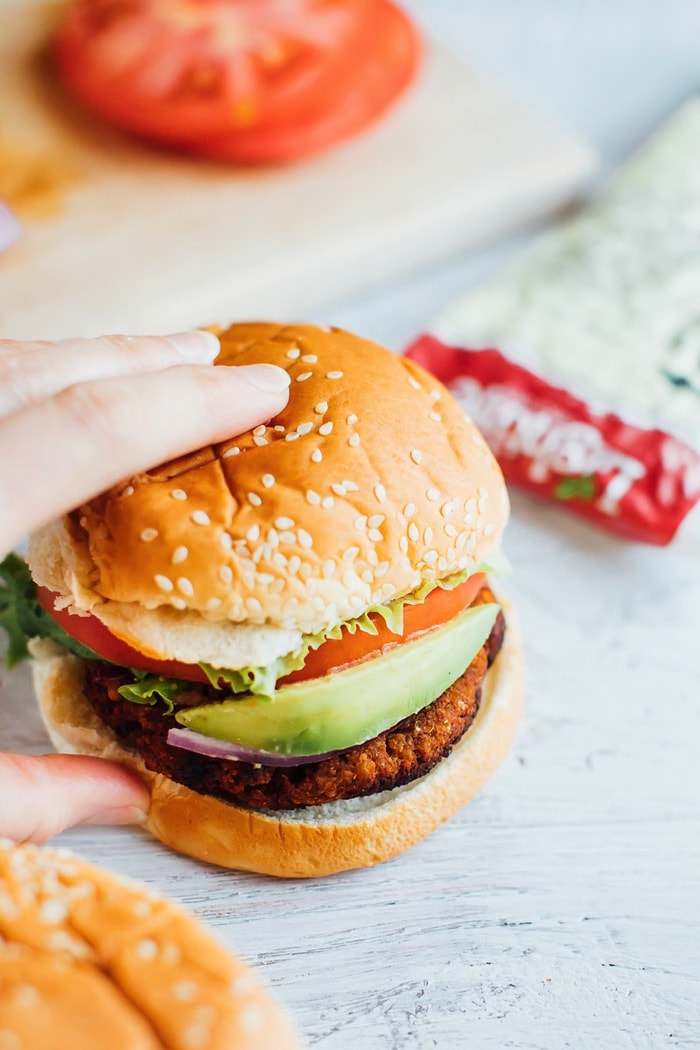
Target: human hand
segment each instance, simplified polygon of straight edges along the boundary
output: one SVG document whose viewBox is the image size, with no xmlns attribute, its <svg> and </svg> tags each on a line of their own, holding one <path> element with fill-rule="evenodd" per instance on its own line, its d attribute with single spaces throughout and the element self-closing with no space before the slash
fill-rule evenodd
<svg viewBox="0 0 700 1050">
<path fill-rule="evenodd" d="M 288 399 L 288 374 L 273 365 L 210 368 L 220 346 L 210 333 L 193 332 L 162 338 L 105 337 L 99 339 L 28 343 L 0 340 L 0 559 L 22 536 L 132 474 L 204 445 L 231 437 L 263 422 L 283 409 Z M 42 842 L 69 826 L 90 823 L 128 823 L 144 819 L 149 793 L 136 775 L 106 760 L 81 756 L 51 755 L 36 757 L 0 754 L 0 835 L 19 841 Z"/>
</svg>

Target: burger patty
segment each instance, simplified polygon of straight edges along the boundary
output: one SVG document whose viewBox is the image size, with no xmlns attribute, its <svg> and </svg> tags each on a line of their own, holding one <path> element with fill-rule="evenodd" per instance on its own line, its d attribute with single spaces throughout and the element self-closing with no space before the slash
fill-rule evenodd
<svg viewBox="0 0 700 1050">
<path fill-rule="evenodd" d="M 287 810 L 362 796 L 401 786 L 429 772 L 451 749 L 471 725 L 478 711 L 483 678 L 501 647 L 505 629 L 504 615 L 500 611 L 489 638 L 462 676 L 428 706 L 369 741 L 316 762 L 287 768 L 205 757 L 167 744 L 167 732 L 176 722 L 166 714 L 162 701 L 149 707 L 126 700 L 116 692 L 119 686 L 133 680 L 128 672 L 118 673 L 114 666 L 91 661 L 86 664 L 85 691 L 97 714 L 111 727 L 122 742 L 138 751 L 148 768 L 201 793 L 261 810 Z M 200 694 L 196 702 L 205 703 L 228 698 L 221 690 L 193 683 L 192 690 Z M 484 586 L 474 604 L 496 601 L 491 591 Z M 188 705 L 195 699 L 188 688 Z"/>
</svg>

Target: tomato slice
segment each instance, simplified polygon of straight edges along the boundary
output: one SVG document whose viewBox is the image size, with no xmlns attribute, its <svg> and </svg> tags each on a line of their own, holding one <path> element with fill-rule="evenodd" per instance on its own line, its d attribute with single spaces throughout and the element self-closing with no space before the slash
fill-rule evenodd
<svg viewBox="0 0 700 1050">
<path fill-rule="evenodd" d="M 382 653 L 448 621 L 473 602 L 487 578 L 479 572 L 451 590 L 435 589 L 419 604 L 404 606 L 404 630 L 402 635 L 394 634 L 377 613 L 369 615 L 379 632 L 374 636 L 358 630 L 352 635 L 344 628 L 340 639 L 330 639 L 308 654 L 303 667 L 279 680 L 285 684 L 324 676 L 359 661 Z M 208 678 L 200 666 L 172 660 L 158 660 L 144 655 L 116 636 L 94 615 L 79 616 L 66 609 L 54 609 L 56 593 L 45 587 L 37 587 L 38 600 L 44 609 L 71 637 L 90 648 L 108 662 L 167 677 L 207 683 Z"/>
<path fill-rule="evenodd" d="M 54 39 L 54 53 L 60 73 L 70 88 L 102 116 L 131 132 L 183 147 L 206 137 L 280 121 L 285 126 L 332 93 L 335 82 L 360 64 L 377 0 L 76 0 L 68 7 Z"/>
<path fill-rule="evenodd" d="M 180 678 L 191 681 L 208 682 L 207 676 L 199 666 L 175 661 L 153 659 L 146 656 L 115 635 L 96 617 L 92 615 L 83 616 L 72 613 L 66 609 L 56 609 L 54 606 L 57 595 L 50 589 L 38 586 L 37 597 L 43 608 L 72 638 L 91 649 L 105 660 L 120 666 L 149 672 L 170 678 Z"/>
<path fill-rule="evenodd" d="M 225 160 L 248 164 L 289 160 L 313 154 L 356 135 L 380 118 L 401 95 L 414 79 L 420 59 L 421 47 L 419 36 L 407 16 L 388 0 L 377 0 L 361 59 L 335 80 L 333 86 L 302 115 L 292 120 L 281 118 L 274 121 L 239 128 L 225 134 L 198 140 L 189 147 L 192 151 Z"/>
</svg>

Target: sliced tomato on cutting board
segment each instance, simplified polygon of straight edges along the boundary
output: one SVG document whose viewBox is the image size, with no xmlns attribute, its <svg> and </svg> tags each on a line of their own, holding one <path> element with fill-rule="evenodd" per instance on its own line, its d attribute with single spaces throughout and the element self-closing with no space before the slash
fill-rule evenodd
<svg viewBox="0 0 700 1050">
<path fill-rule="evenodd" d="M 183 149 L 246 162 L 280 160 L 325 148 L 373 120 L 406 85 L 415 67 L 419 40 L 407 19 L 387 0 L 72 0 L 54 38 L 54 53 L 59 72 L 70 89 L 102 117 L 135 134 Z"/>
<path fill-rule="evenodd" d="M 344 628 L 341 639 L 330 639 L 308 654 L 303 668 L 279 680 L 285 684 L 324 676 L 360 660 L 379 655 L 383 652 L 447 622 L 473 602 L 485 581 L 485 575 L 479 572 L 451 590 L 435 589 L 419 604 L 404 606 L 404 630 L 402 636 L 393 633 L 378 614 L 370 614 L 378 632 L 375 636 L 358 630 L 352 635 Z M 45 587 L 37 587 L 39 603 L 67 633 L 107 661 L 121 666 L 145 671 L 165 677 L 204 682 L 209 680 L 200 666 L 172 660 L 160 660 L 148 657 L 117 637 L 94 615 L 79 616 L 65 609 L 54 609 L 56 594 Z"/>
</svg>

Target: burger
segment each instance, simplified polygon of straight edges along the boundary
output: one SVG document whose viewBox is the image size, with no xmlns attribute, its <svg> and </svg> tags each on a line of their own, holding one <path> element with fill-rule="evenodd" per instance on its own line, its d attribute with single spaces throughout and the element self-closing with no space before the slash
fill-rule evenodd
<svg viewBox="0 0 700 1050">
<path fill-rule="evenodd" d="M 64 850 L 19 846 L 0 840 L 0 1045 L 6 1048 L 68 1047 L 72 1050 L 201 1050 L 295 1050 L 301 1046 L 292 1025 L 254 973 L 238 959 L 230 955 L 190 914 L 151 890 L 119 878 Z"/>
<path fill-rule="evenodd" d="M 283 413 L 245 434 L 129 478 L 33 536 L 28 559 L 51 638 L 32 642 L 36 687 L 46 724 L 57 748 L 116 759 L 139 771 L 151 789 L 148 829 L 171 847 L 215 864 L 284 876 L 316 876 L 377 863 L 398 854 L 434 830 L 479 789 L 505 755 L 514 733 L 520 701 L 520 656 L 513 625 L 491 588 L 491 576 L 504 566 L 500 546 L 509 506 L 501 472 L 481 436 L 445 388 L 414 363 L 340 329 L 250 323 L 223 330 L 218 365 L 273 363 L 289 371 L 291 396 Z"/>
</svg>

